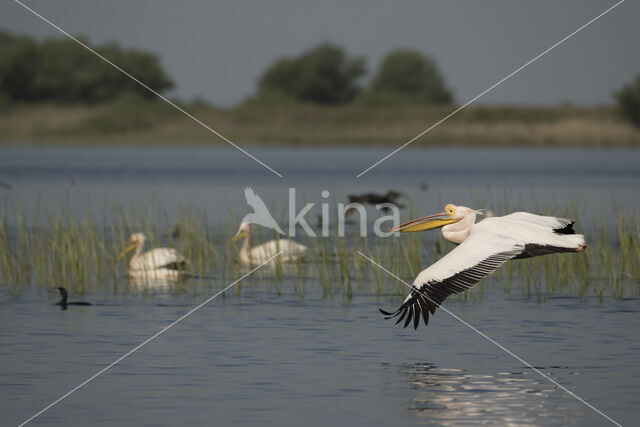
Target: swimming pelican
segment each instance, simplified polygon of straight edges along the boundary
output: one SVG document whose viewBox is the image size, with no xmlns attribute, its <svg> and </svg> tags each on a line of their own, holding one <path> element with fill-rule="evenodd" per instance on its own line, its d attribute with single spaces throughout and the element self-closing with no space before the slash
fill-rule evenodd
<svg viewBox="0 0 640 427">
<path fill-rule="evenodd" d="M 380 309 L 381 313 L 389 318 L 398 317 L 397 324 L 404 319 L 404 328 L 413 320 L 413 325 L 417 330 L 421 314 L 427 326 L 429 313 L 434 314 L 436 309 L 449 295 L 463 292 L 486 277 L 508 260 L 526 258 L 554 253 L 569 252 L 582 252 L 587 245 L 582 234 L 576 234 L 573 228 L 574 220 L 519 212 L 500 217 L 491 217 L 475 223 L 477 211 L 466 207 L 447 204 L 444 212 L 416 219 L 391 229 L 403 232 L 423 231 L 441 227 L 444 238 L 459 245 L 418 275 L 412 284 L 411 291 L 396 312 L 390 313 Z"/>
<path fill-rule="evenodd" d="M 141 232 L 130 235 L 129 244 L 118 256 L 116 263 L 126 256 L 130 251 L 136 250 L 129 263 L 129 267 L 127 272 L 130 277 L 136 279 L 161 279 L 176 280 L 181 277 L 184 278 L 190 276 L 187 270 L 188 262 L 181 253 L 172 248 L 156 248 L 142 254 L 145 241 L 145 237 Z"/>
<path fill-rule="evenodd" d="M 244 241 L 239 253 L 240 262 L 246 265 L 259 264 L 263 263 L 279 252 L 281 252 L 279 258 L 281 262 L 294 262 L 302 259 L 305 255 L 307 251 L 307 247 L 290 239 L 286 239 L 272 240 L 255 247 L 251 248 L 251 223 L 246 222 L 242 222 L 236 235 L 232 238 L 231 243 L 233 243 L 239 239 L 244 237 Z"/>
</svg>

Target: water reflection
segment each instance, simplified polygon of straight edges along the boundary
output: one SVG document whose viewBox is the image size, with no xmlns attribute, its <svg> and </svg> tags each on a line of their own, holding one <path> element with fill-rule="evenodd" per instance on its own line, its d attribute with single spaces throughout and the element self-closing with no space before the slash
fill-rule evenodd
<svg viewBox="0 0 640 427">
<path fill-rule="evenodd" d="M 182 292 L 190 284 L 190 277 L 188 277 L 177 279 L 169 278 L 131 277 L 127 276 L 120 281 L 117 285 L 123 287 L 128 291 L 134 294 L 145 294 L 150 293 L 154 295 L 169 295 Z"/>
<path fill-rule="evenodd" d="M 440 368 L 430 363 L 418 363 L 403 367 L 401 372 L 409 381 L 413 397 L 408 404 L 407 409 L 426 422 L 445 426 L 467 424 L 531 425 L 550 424 L 566 424 L 568 420 L 575 419 L 584 415 L 582 408 L 544 379 L 531 372 L 498 372 L 492 375 L 484 375 L 472 374 L 460 369 Z"/>
</svg>

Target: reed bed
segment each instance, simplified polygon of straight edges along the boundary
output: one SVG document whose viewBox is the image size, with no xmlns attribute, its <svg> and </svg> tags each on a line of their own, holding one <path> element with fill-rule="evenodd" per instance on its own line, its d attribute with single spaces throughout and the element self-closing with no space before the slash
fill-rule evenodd
<svg viewBox="0 0 640 427">
<path fill-rule="evenodd" d="M 133 284 L 126 278 L 126 262 L 115 265 L 117 254 L 124 248 L 131 232 L 143 232 L 147 238 L 147 248 L 164 246 L 177 248 L 191 263 L 193 278 L 169 285 L 173 292 L 204 295 L 221 289 L 248 271 L 237 262 L 239 246 L 228 245 L 239 224 L 232 220 L 212 223 L 206 213 L 193 208 L 179 209 L 176 222 L 160 220 L 146 209 L 128 209 L 112 205 L 98 222 L 88 210 L 81 219 L 63 213 L 57 216 L 47 215 L 36 224 L 28 224 L 23 214 L 6 210 L 0 214 L 0 289 L 11 294 L 19 294 L 26 289 L 66 287 L 76 294 L 99 291 L 130 293 L 153 291 L 152 287 Z M 418 272 L 454 247 L 438 233 L 406 233 L 398 237 L 382 238 L 374 236 L 360 237 L 357 224 L 350 230 L 347 226 L 347 237 L 339 237 L 333 228 L 329 238 L 310 238 L 301 233 L 296 239 L 310 248 L 305 260 L 291 264 L 284 264 L 278 260 L 260 269 L 229 291 L 236 294 L 261 292 L 274 293 L 294 293 L 302 297 L 311 292 L 327 297 L 351 298 L 359 294 L 398 298 L 406 295 L 407 287 L 356 253 L 361 252 L 410 283 Z M 600 215 L 586 227 L 582 223 L 578 230 L 586 235 L 589 247 L 582 255 L 562 254 L 509 262 L 482 283 L 458 297 L 463 299 L 478 296 L 489 286 L 542 298 L 551 295 L 591 296 L 620 298 L 640 294 L 640 214 L 622 213 L 615 215 L 615 224 L 610 223 L 610 215 Z M 581 208 L 578 202 L 548 210 L 542 207 L 537 211 L 576 217 Z M 254 227 L 254 244 L 277 237 L 269 231 Z M 506 212 L 516 210 L 506 202 L 499 210 Z"/>
<path fill-rule="evenodd" d="M 441 106 L 408 104 L 367 105 L 363 103 L 339 106 L 326 106 L 306 104 L 260 103 L 249 102 L 232 108 L 220 108 L 197 104 L 184 107 L 206 123 L 214 123 L 225 134 L 233 135 L 245 144 L 267 144 L 281 146 L 325 146 L 329 144 L 366 146 L 375 145 L 386 146 L 410 139 L 426 127 L 450 113 L 456 107 L 448 105 Z M 0 144 L 13 144 L 22 141 L 32 144 L 55 145 L 73 144 L 86 146 L 143 144 L 148 146 L 211 145 L 211 135 L 206 129 L 194 126 L 190 119 L 161 101 L 147 102 L 121 99 L 112 103 L 97 105 L 13 105 L 0 115 Z M 445 126 L 439 126 L 422 137 L 420 145 L 509 147 L 520 146 L 610 147 L 614 146 L 635 147 L 640 146 L 640 135 L 631 124 L 624 121 L 613 107 L 593 107 L 551 106 L 547 107 L 479 106 L 471 105 L 450 119 Z"/>
</svg>

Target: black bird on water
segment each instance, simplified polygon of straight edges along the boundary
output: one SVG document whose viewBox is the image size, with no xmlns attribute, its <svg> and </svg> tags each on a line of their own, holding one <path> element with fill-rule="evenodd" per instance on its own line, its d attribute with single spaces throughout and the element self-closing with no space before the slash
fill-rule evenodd
<svg viewBox="0 0 640 427">
<path fill-rule="evenodd" d="M 68 305 L 87 306 L 91 306 L 92 304 L 88 302 L 81 301 L 67 302 L 68 296 L 67 290 L 63 287 L 58 287 L 57 289 L 60 293 L 62 298 L 59 302 L 55 304 L 61 306 L 62 310 L 66 310 Z"/>
<path fill-rule="evenodd" d="M 376 205 L 384 203 L 388 203 L 395 204 L 401 209 L 405 207 L 404 205 L 396 204 L 396 201 L 399 197 L 404 196 L 402 193 L 393 190 L 389 190 L 386 194 L 370 193 L 366 193 L 359 195 L 349 195 L 347 196 L 350 203 L 355 203 Z M 384 210 L 387 211 L 386 207 Z"/>
</svg>

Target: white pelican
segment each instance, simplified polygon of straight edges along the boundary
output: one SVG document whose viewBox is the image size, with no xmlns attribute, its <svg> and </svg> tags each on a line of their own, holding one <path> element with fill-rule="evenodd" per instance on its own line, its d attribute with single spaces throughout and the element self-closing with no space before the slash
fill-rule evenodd
<svg viewBox="0 0 640 427">
<path fill-rule="evenodd" d="M 290 239 L 286 239 L 272 240 L 255 247 L 251 248 L 251 223 L 246 222 L 242 222 L 236 235 L 232 238 L 231 243 L 233 243 L 239 239 L 244 237 L 244 241 L 239 253 L 241 263 L 247 265 L 253 265 L 263 263 L 273 256 L 280 252 L 279 258 L 281 262 L 294 262 L 302 259 L 305 255 L 307 251 L 307 247 Z"/>
<path fill-rule="evenodd" d="M 172 248 L 156 248 L 142 254 L 145 241 L 145 237 L 141 232 L 130 235 L 129 244 L 118 256 L 116 263 L 126 256 L 130 252 L 135 249 L 135 252 L 129 263 L 129 267 L 127 272 L 130 277 L 136 279 L 159 279 L 176 280 L 181 277 L 184 278 L 190 276 L 187 270 L 188 262 L 181 253 Z"/>
<path fill-rule="evenodd" d="M 413 320 L 414 329 L 418 327 L 421 315 L 427 325 L 429 313 L 434 314 L 436 309 L 449 295 L 463 292 L 486 277 L 508 260 L 526 258 L 559 252 L 582 252 L 587 246 L 583 235 L 575 233 L 573 229 L 574 220 L 519 212 L 500 217 L 491 217 L 475 223 L 477 211 L 466 207 L 449 204 L 445 208 L 445 212 L 416 219 L 391 229 L 403 232 L 422 231 L 441 227 L 444 238 L 459 245 L 446 255 L 419 274 L 412 284 L 411 291 L 399 308 L 393 313 L 380 310 L 387 318 L 399 317 L 396 324 L 404 320 L 404 328 Z"/>
</svg>

